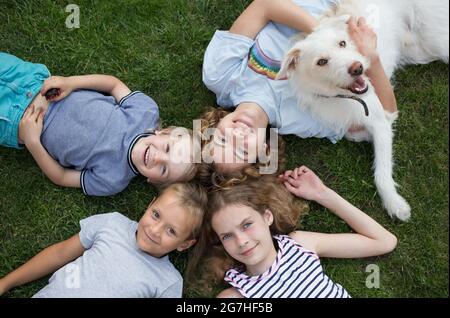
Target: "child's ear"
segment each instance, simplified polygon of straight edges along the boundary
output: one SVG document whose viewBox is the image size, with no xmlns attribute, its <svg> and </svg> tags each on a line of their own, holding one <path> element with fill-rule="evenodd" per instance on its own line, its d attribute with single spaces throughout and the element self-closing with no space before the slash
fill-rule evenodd
<svg viewBox="0 0 450 318">
<path fill-rule="evenodd" d="M 301 53 L 300 49 L 294 47 L 294 48 L 289 51 L 287 55 L 283 61 L 281 68 L 276 77 L 276 80 L 287 78 L 290 72 L 296 69 L 300 61 L 300 53 Z"/>
<path fill-rule="evenodd" d="M 267 224 L 270 226 L 272 225 L 274 217 L 273 218 L 273 213 L 268 209 L 266 209 L 263 216 Z"/>
<path fill-rule="evenodd" d="M 345 15 L 336 16 L 328 17 L 324 17 L 319 20 L 320 22 L 319 26 L 316 29 L 328 28 L 333 27 L 342 26 L 346 25 L 349 21 L 351 17 L 352 16 L 347 14 Z"/>
<path fill-rule="evenodd" d="M 192 240 L 187 240 L 185 241 L 177 247 L 177 251 L 181 252 L 189 248 L 194 245 L 197 241 L 196 239 L 190 239 Z"/>
<path fill-rule="evenodd" d="M 341 22 L 348 23 L 351 17 L 351 15 L 347 14 L 343 15 L 342 15 L 338 17 L 338 21 Z"/>
</svg>

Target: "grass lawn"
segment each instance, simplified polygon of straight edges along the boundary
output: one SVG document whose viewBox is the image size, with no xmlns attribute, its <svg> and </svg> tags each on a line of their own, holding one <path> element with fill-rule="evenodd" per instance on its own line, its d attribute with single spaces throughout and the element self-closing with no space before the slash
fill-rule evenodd
<svg viewBox="0 0 450 318">
<path fill-rule="evenodd" d="M 395 178 L 400 186 L 399 190 L 412 206 L 412 220 L 408 223 L 393 222 L 382 208 L 372 178 L 372 150 L 370 144 L 357 144 L 343 141 L 334 146 L 326 140 L 303 140 L 287 135 L 288 169 L 305 163 L 318 173 L 328 185 L 373 217 L 399 238 L 398 248 L 388 256 L 358 260 L 322 260 L 325 271 L 334 281 L 340 283 L 355 297 L 448 297 L 448 244 L 449 240 L 448 173 L 448 66 L 440 62 L 428 65 L 408 67 L 398 72 L 395 81 L 401 115 L 396 127 L 395 152 Z M 164 126 L 177 125 L 192 127 L 192 123 L 207 107 L 215 104 L 215 97 L 202 85 L 201 74 L 203 53 L 216 29 L 227 29 L 250 1 L 182 0 L 76 1 L 80 8 L 80 29 L 65 28 L 67 1 L 0 0 L 0 50 L 33 62 L 46 64 L 54 76 L 96 73 L 112 74 L 123 80 L 133 90 L 141 90 L 154 98 L 159 105 Z M 28 152 L 0 148 L 0 277 L 20 265 L 46 246 L 65 239 L 78 232 L 80 219 L 98 213 L 118 211 L 137 221 L 156 192 L 141 179 L 134 181 L 125 192 L 113 197 L 93 198 L 84 196 L 80 190 L 65 189 L 55 186 L 44 176 Z M 331 232 L 349 231 L 347 225 L 319 206 L 312 204 L 312 212 L 302 220 L 302 228 L 312 231 Z M 30 297 L 47 283 L 46 278 L 12 290 L 3 297 Z M 366 287 L 366 266 L 376 264 L 380 270 L 380 287 L 371 289 Z M 184 270 L 187 255 L 175 253 L 171 256 L 180 272 Z M 186 297 L 211 296 L 199 294 L 194 290 L 187 290 Z"/>
</svg>

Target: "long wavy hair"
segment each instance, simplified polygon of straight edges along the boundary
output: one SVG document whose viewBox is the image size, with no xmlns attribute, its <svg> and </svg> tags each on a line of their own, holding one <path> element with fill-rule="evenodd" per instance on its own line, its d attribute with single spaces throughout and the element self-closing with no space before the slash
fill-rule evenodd
<svg viewBox="0 0 450 318">
<path fill-rule="evenodd" d="M 238 171 L 234 173 L 223 173 L 214 168 L 214 164 L 210 165 L 208 178 L 210 178 L 209 182 L 210 182 L 212 186 L 222 188 L 227 188 L 233 185 L 238 184 L 252 177 L 256 178 L 261 176 L 261 168 L 269 166 L 271 162 L 263 163 L 258 161 L 256 163 L 244 168 L 242 171 Z M 207 128 L 216 128 L 221 120 L 231 112 L 221 108 L 215 108 L 208 109 L 201 117 L 201 132 L 203 136 Z M 275 174 L 278 174 L 282 171 L 284 171 L 285 163 L 285 143 L 281 136 L 277 134 L 278 142 L 278 149 L 272 149 L 268 148 L 267 151 L 275 151 L 277 154 L 278 168 Z M 202 137 L 202 150 L 211 140 L 206 140 Z M 266 135 L 266 142 L 269 146 L 269 135 Z"/>
<path fill-rule="evenodd" d="M 205 216 L 198 242 L 190 254 L 186 272 L 187 286 L 192 287 L 204 294 L 211 293 L 213 285 L 223 283 L 224 272 L 233 267 L 240 267 L 244 266 L 232 258 L 227 254 L 217 235 L 212 228 L 211 222 L 215 214 L 226 206 L 233 205 L 241 205 L 249 207 L 263 215 L 268 208 L 273 214 L 274 219 L 270 229 L 272 235 L 281 234 L 289 234 L 298 227 L 300 217 L 308 212 L 309 208 L 307 203 L 291 194 L 277 177 L 270 175 L 259 177 L 248 177 L 246 181 L 227 188 L 217 188 L 208 195 L 208 210 Z"/>
</svg>

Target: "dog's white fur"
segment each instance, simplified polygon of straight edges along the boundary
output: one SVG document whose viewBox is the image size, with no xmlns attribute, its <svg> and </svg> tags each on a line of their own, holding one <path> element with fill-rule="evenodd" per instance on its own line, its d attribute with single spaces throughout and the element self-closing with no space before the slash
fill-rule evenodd
<svg viewBox="0 0 450 318">
<path fill-rule="evenodd" d="M 397 193 L 396 186 L 392 176 L 393 170 L 393 126 L 398 114 L 385 112 L 366 75 L 358 76 L 365 80 L 368 89 L 366 93 L 358 95 L 348 89 L 355 81 L 355 76 L 351 76 L 348 70 L 353 63 L 360 62 L 366 71 L 370 66 L 370 61 L 359 53 L 349 37 L 347 23 L 350 16 L 365 18 L 377 34 L 379 55 L 387 75 L 391 77 L 397 68 L 407 64 L 422 64 L 437 60 L 441 60 L 448 63 L 449 55 L 449 6 L 446 0 L 341 0 L 322 17 L 320 25 L 308 36 L 298 41 L 287 54 L 283 62 L 278 78 L 287 76 L 300 100 L 299 107 L 338 130 L 347 132 L 351 126 L 364 126 L 365 130 L 359 132 L 346 134 L 347 139 L 358 142 L 371 141 L 374 146 L 374 175 L 376 185 L 384 206 L 390 215 L 404 221 L 409 220 L 411 210 L 406 200 Z M 369 111 L 369 116 L 365 115 L 364 108 L 359 102 L 345 98 L 334 98 L 338 95 L 347 95 L 356 96 L 366 101 Z M 328 59 L 328 64 L 322 66 L 317 65 L 318 59 Z M 347 45 L 342 48 L 342 41 Z"/>
</svg>

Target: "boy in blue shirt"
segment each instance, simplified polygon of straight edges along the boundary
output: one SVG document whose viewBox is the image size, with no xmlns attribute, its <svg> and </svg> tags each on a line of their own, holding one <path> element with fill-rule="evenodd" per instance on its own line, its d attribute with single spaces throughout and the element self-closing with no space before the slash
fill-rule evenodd
<svg viewBox="0 0 450 318">
<path fill-rule="evenodd" d="M 139 91 L 132 92 L 127 86 L 115 77 L 106 75 L 92 75 L 65 77 L 52 76 L 44 65 L 29 63 L 7 53 L 0 53 L 0 144 L 8 147 L 19 148 L 25 145 L 45 174 L 56 184 L 67 187 L 81 187 L 85 195 L 102 196 L 112 195 L 122 191 L 136 175 L 143 175 L 152 184 L 167 184 L 179 181 L 188 181 L 195 176 L 197 167 L 193 162 L 193 147 L 189 132 L 185 129 L 174 129 L 156 130 L 160 122 L 158 107 L 154 100 Z M 58 95 L 46 99 L 44 95 L 52 89 L 58 89 Z"/>
</svg>

